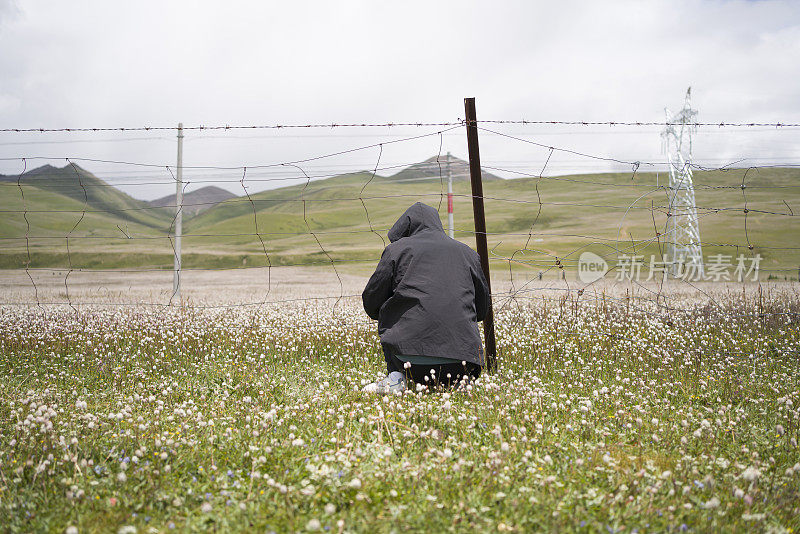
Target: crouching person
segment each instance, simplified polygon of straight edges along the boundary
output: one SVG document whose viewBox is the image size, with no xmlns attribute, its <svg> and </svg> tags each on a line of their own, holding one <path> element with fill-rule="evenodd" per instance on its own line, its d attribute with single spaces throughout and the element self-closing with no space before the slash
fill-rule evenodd
<svg viewBox="0 0 800 534">
<path fill-rule="evenodd" d="M 407 209 L 388 232 L 390 243 L 385 249 L 374 273 L 369 280 L 362 294 L 364 309 L 369 317 L 378 321 L 378 329 L 387 367 L 387 377 L 365 387 L 364 391 L 382 393 L 405 391 L 408 382 L 430 386 L 439 385 L 448 387 L 462 380 L 478 377 L 485 362 L 478 324 L 488 313 L 490 295 L 477 253 L 466 245 L 448 237 L 445 233 L 437 211 L 428 205 L 416 203 Z"/>
</svg>

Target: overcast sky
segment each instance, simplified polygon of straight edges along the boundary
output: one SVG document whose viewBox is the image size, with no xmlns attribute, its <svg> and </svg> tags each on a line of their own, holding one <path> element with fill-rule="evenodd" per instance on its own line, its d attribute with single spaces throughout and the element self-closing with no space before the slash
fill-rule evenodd
<svg viewBox="0 0 800 534">
<path fill-rule="evenodd" d="M 456 121 L 464 117 L 463 97 L 476 96 L 478 119 L 504 120 L 663 121 L 665 106 L 677 111 L 690 84 L 700 122 L 800 122 L 800 1 L 496 1 L 176 2 L 42 1 L 0 0 L 0 128 L 119 127 L 190 125 L 261 125 L 306 123 Z M 436 135 L 443 128 L 382 128 L 365 129 L 271 130 L 200 133 L 186 132 L 185 166 L 252 166 L 275 164 L 425 134 L 429 137 L 383 145 L 379 167 L 403 166 L 446 151 L 466 159 L 464 128 Z M 66 157 L 175 165 L 175 132 L 0 134 L 0 158 L 53 157 L 53 165 L 64 166 Z M 571 127 L 507 125 L 489 128 L 542 144 L 625 161 L 663 161 L 658 127 Z M 694 136 L 695 160 L 717 166 L 746 158 L 744 163 L 800 163 L 800 130 L 701 128 Z M 482 131 L 480 152 L 485 165 L 506 169 L 502 177 L 541 172 L 549 150 Z M 107 181 L 120 183 L 134 197 L 152 199 L 172 191 L 166 169 L 83 162 L 83 166 Z M 374 147 L 301 165 L 313 177 L 376 166 L 381 148 Z M 545 169 L 545 175 L 628 168 L 557 151 Z M 186 170 L 193 188 L 220 180 L 237 180 L 242 171 Z M 249 171 L 251 179 L 292 178 L 300 171 L 285 168 Z M 0 161 L 0 173 L 14 174 L 23 168 L 20 159 Z M 291 182 L 253 181 L 251 192 Z M 240 195 L 240 185 L 220 183 Z M 47 160 L 30 160 L 29 168 Z"/>
</svg>

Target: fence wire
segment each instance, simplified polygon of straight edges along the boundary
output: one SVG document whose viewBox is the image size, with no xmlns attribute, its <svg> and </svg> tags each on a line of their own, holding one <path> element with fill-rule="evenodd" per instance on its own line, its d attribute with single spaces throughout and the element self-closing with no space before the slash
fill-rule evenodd
<svg viewBox="0 0 800 534">
<path fill-rule="evenodd" d="M 25 156 L 0 158 L 4 163 L 19 162 L 17 176 L 3 176 L 4 198 L 0 211 L 3 267 L 24 271 L 33 298 L 3 298 L 2 307 L 70 307 L 78 320 L 82 309 L 142 308 L 192 310 L 260 309 L 271 306 L 319 303 L 346 326 L 363 327 L 371 322 L 337 310 L 344 300 L 357 305 L 360 294 L 345 279 L 355 269 L 363 280 L 387 243 L 385 235 L 393 220 L 413 202 L 424 201 L 442 211 L 447 195 L 447 168 L 455 161 L 443 153 L 445 133 L 461 132 L 467 124 L 461 119 L 451 122 L 420 122 L 237 126 L 193 126 L 183 130 L 208 130 L 414 127 L 424 132 L 397 138 L 381 138 L 364 145 L 276 163 L 233 166 L 182 166 L 193 174 L 181 183 L 185 197 L 193 184 L 237 184 L 240 193 L 233 198 L 153 205 L 128 201 L 109 206 L 105 196 L 119 186 L 145 187 L 177 183 L 174 164 L 89 158 L 77 153 L 66 157 Z M 659 122 L 490 120 L 477 122 L 482 141 L 502 142 L 525 157 L 513 169 L 503 165 L 485 165 L 481 170 L 505 175 L 509 179 L 484 183 L 492 275 L 503 279 L 492 296 L 495 312 L 553 302 L 561 306 L 597 305 L 609 302 L 658 317 L 695 309 L 700 305 L 724 308 L 713 282 L 756 284 L 800 276 L 800 243 L 795 211 L 800 194 L 800 169 L 796 163 L 769 163 L 741 168 L 728 164 L 716 167 L 690 162 L 685 166 L 695 172 L 694 190 L 703 199 L 681 209 L 673 205 L 674 187 L 669 181 L 665 161 L 624 159 L 530 139 L 497 130 L 501 125 L 636 126 L 665 126 Z M 215 215 L 184 234 L 183 261 L 198 257 L 180 271 L 263 273 L 263 277 L 247 282 L 258 298 L 204 302 L 197 298 L 177 299 L 177 291 L 160 292 L 166 298 L 80 299 L 74 275 L 115 275 L 131 284 L 147 283 L 130 277 L 172 273 L 164 260 L 177 255 L 174 230 L 179 209 L 192 227 L 192 211 Z M 711 251 L 712 275 L 694 279 L 672 273 L 666 250 L 680 244 L 669 221 L 696 212 L 703 247 Z M 275 296 L 274 269 L 329 269 L 334 288 L 326 294 Z M 424 141 L 434 155 L 409 178 L 394 179 L 385 173 L 415 169 L 415 162 L 387 164 L 386 148 Z M 627 172 L 562 175 L 551 171 L 553 159 L 563 156 L 625 167 Z M 453 197 L 463 214 L 457 212 L 456 238 L 472 243 L 472 195 L 462 178 Z M 5 128 L 2 133 L 169 131 L 173 127 L 138 127 L 134 128 Z M 338 174 L 332 159 L 370 153 L 375 163 L 362 173 Z M 767 128 L 790 133 L 800 122 L 697 123 L 690 126 L 725 128 Z M 782 316 L 797 320 L 797 305 L 751 313 L 727 312 L 734 318 Z M 63 294 L 45 298 L 39 277 L 63 273 Z M 600 277 L 582 278 L 584 252 L 605 266 Z M 116 184 L 98 180 L 82 166 L 110 165 L 109 175 L 124 179 Z M 32 163 L 65 163 L 62 169 L 40 172 Z M 109 268 L 101 266 L 122 253 L 131 256 Z M 76 221 L 59 230 L 52 220 L 66 220 L 72 215 Z M 733 279 L 720 267 L 734 267 L 733 258 L 740 279 Z M 92 255 L 102 265 L 86 265 L 86 255 Z M 14 234 L 14 221 L 20 216 L 22 231 Z M 316 164 L 329 165 L 323 172 L 308 170 Z M 20 194 L 16 205 L 9 195 L 12 187 Z M 728 227 L 719 218 L 729 217 L 738 226 Z M 98 294 L 106 280 L 96 281 Z M 150 252 L 163 260 L 144 258 Z M 693 296 L 690 303 L 677 294 Z M 651 264 L 641 261 L 649 252 Z M 119 244 L 132 246 L 128 253 Z M 230 264 L 241 256 L 241 265 Z"/>
</svg>

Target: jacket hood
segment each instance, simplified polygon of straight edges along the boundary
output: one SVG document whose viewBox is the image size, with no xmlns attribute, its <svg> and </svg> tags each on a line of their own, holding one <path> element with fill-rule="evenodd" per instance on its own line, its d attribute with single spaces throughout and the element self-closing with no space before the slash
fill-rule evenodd
<svg viewBox="0 0 800 534">
<path fill-rule="evenodd" d="M 388 232 L 388 237 L 390 242 L 394 242 L 404 237 L 408 237 L 421 232 L 431 230 L 444 232 L 442 224 L 437 210 L 423 203 L 417 202 L 408 208 Z"/>
</svg>

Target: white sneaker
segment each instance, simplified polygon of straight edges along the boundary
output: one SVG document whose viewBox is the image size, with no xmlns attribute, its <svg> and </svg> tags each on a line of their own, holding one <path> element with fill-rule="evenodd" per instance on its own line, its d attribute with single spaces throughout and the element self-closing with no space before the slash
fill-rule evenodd
<svg viewBox="0 0 800 534">
<path fill-rule="evenodd" d="M 382 380 L 366 385 L 362 390 L 363 392 L 380 394 L 401 393 L 407 389 L 405 376 L 401 372 L 394 371 Z"/>
</svg>

